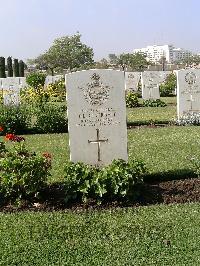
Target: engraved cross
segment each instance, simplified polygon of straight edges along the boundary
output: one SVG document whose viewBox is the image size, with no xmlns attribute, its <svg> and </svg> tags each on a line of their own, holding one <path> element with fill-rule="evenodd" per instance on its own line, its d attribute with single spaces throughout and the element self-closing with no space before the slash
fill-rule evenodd
<svg viewBox="0 0 200 266">
<path fill-rule="evenodd" d="M 100 147 L 101 143 L 109 142 L 108 141 L 108 139 L 100 139 L 99 129 L 96 129 L 97 135 L 97 139 L 95 140 L 88 140 L 88 143 L 93 144 L 98 144 L 98 162 L 102 161 L 101 160 L 101 155 L 100 151 L 101 145 Z"/>
</svg>

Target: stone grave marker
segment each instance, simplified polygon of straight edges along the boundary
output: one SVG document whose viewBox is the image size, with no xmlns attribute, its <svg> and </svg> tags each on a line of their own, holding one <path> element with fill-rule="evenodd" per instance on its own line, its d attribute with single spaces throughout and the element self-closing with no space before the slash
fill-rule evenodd
<svg viewBox="0 0 200 266">
<path fill-rule="evenodd" d="M 177 109 L 178 119 L 182 116 L 186 114 L 200 113 L 200 70 L 198 69 L 187 69 L 185 70 L 180 70 L 176 71 L 177 79 Z"/>
<path fill-rule="evenodd" d="M 138 90 L 138 84 L 140 79 L 141 73 L 139 72 L 125 72 L 125 90 L 128 91 L 133 91 L 137 92 Z"/>
<path fill-rule="evenodd" d="M 66 74 L 65 78 L 67 93 L 68 119 L 70 150 L 70 159 L 74 162 L 82 162 L 93 165 L 99 166 L 109 164 L 115 159 L 128 159 L 127 148 L 126 108 L 125 100 L 124 79 L 124 74 L 122 71 L 110 70 L 89 70 Z"/>
<path fill-rule="evenodd" d="M 142 98 L 145 100 L 153 99 L 152 100 L 158 99 L 160 98 L 159 85 L 159 77 L 158 73 L 155 73 L 158 71 L 144 71 L 141 75 L 142 93 Z"/>
<path fill-rule="evenodd" d="M 55 83 L 57 81 L 61 80 L 63 77 L 63 75 L 56 75 L 54 76 L 47 76 L 45 80 L 45 86 L 50 85 L 48 84 Z"/>
<path fill-rule="evenodd" d="M 171 71 L 143 71 L 145 72 L 141 73 L 142 92 L 142 98 L 146 100 L 151 99 L 160 99 L 159 85 L 162 83 L 170 72 Z"/>
<path fill-rule="evenodd" d="M 2 80 L 3 95 L 3 99 L 4 105 L 19 105 L 20 101 L 20 85 L 19 78 L 17 77 L 9 77 L 11 78 L 6 78 Z"/>
<path fill-rule="evenodd" d="M 26 82 L 26 77 L 20 77 L 19 80 L 20 88 L 23 88 L 28 86 L 28 84 Z"/>
</svg>

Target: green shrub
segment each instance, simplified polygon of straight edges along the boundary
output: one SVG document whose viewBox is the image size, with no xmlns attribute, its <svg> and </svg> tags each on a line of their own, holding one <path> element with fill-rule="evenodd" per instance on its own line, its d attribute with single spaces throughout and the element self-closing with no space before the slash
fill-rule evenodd
<svg viewBox="0 0 200 266">
<path fill-rule="evenodd" d="M 166 105 L 167 104 L 159 99 L 154 100 L 150 99 L 148 100 L 144 100 L 143 102 L 143 106 L 146 107 L 165 107 Z"/>
<path fill-rule="evenodd" d="M 126 106 L 130 108 L 138 107 L 139 105 L 138 95 L 137 95 L 132 92 L 128 92 L 126 96 Z"/>
<path fill-rule="evenodd" d="M 66 107 L 64 106 L 59 106 L 55 104 L 51 103 L 45 103 L 35 108 L 35 120 L 36 118 L 35 126 L 37 130 L 37 131 L 45 133 L 52 133 L 59 132 L 59 133 L 63 132 L 67 132 L 67 124 L 68 126 L 67 120 L 67 116 Z"/>
<path fill-rule="evenodd" d="M 162 83 L 159 87 L 161 97 L 164 97 L 173 96 L 174 91 L 177 86 L 177 82 L 176 75 L 172 73 L 170 73 L 166 78 L 163 84 Z"/>
<path fill-rule="evenodd" d="M 11 132 L 15 133 L 20 134 L 26 133 L 31 123 L 31 116 L 29 110 L 27 106 L 21 106 L 23 105 L 17 106 L 6 106 L 0 105 L 0 124 L 4 129 L 4 133 Z"/>
<path fill-rule="evenodd" d="M 75 200 L 81 200 L 85 202 L 89 198 L 100 201 L 107 200 L 134 200 L 139 193 L 139 186 L 137 186 L 143 182 L 143 177 L 146 173 L 146 169 L 143 162 L 134 160 L 128 163 L 122 160 L 114 160 L 110 165 L 100 169 L 80 163 L 68 162 L 65 168 L 66 201 Z"/>
<path fill-rule="evenodd" d="M 191 158 L 190 157 L 190 161 L 193 167 L 193 170 L 195 174 L 199 177 L 200 177 L 200 158 L 199 158 L 195 156 Z"/>
<path fill-rule="evenodd" d="M 46 184 L 47 178 L 49 174 L 49 170 L 51 166 L 51 156 L 47 153 L 40 155 L 30 152 L 25 148 L 24 142 L 24 138 L 16 136 L 13 134 L 7 134 L 6 138 L 14 143 L 12 147 L 8 150 L 1 150 L 0 155 L 0 191 L 8 201 L 9 200 L 13 201 L 25 199 L 30 199 L 35 196 L 38 191 Z"/>
<path fill-rule="evenodd" d="M 34 72 L 30 73 L 26 78 L 26 81 L 28 85 L 36 89 L 37 89 L 42 86 L 44 86 L 46 77 L 46 75 L 42 73 L 38 72 Z"/>
</svg>

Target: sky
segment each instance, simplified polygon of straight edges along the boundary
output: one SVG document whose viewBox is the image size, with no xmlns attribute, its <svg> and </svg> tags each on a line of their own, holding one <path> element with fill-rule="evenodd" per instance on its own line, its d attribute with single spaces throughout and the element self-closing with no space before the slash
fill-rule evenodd
<svg viewBox="0 0 200 266">
<path fill-rule="evenodd" d="M 196 52 L 200 52 L 200 0 L 5 0 L 0 0 L 0 32 L 1 36 L 0 47 L 0 56 L 17 58 L 25 60 L 29 58 L 34 58 L 47 50 L 52 44 L 54 39 L 68 35 L 74 35 L 77 31 L 82 35 L 81 39 L 83 43 L 93 48 L 96 60 L 99 60 L 111 53 L 119 54 L 125 52 L 131 52 L 136 48 L 141 48 L 148 45 L 161 44 L 173 44 L 177 47 L 181 47 Z"/>
</svg>

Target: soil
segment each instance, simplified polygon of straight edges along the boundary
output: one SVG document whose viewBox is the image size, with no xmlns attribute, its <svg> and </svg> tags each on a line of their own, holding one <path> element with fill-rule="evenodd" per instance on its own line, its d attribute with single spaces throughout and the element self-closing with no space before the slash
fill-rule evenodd
<svg viewBox="0 0 200 266">
<path fill-rule="evenodd" d="M 92 201 L 90 201 L 86 204 L 76 203 L 70 205 L 66 205 L 63 200 L 64 198 L 64 193 L 61 186 L 59 184 L 50 186 L 43 192 L 43 196 L 49 200 L 45 202 L 40 201 L 36 201 L 33 203 L 27 202 L 23 202 L 20 207 L 16 207 L 8 204 L 1 207 L 0 210 L 2 212 L 34 211 L 53 211 L 57 210 L 70 211 L 68 210 L 77 212 L 82 211 L 96 209 L 104 209 L 120 207 L 133 207 L 150 205 L 159 204 L 170 204 L 183 203 L 200 202 L 200 179 L 196 178 L 191 178 L 193 179 L 175 180 L 162 182 L 146 183 L 142 186 L 140 198 L 139 196 L 136 201 L 128 204 L 126 203 L 118 202 L 106 203 L 99 205 Z"/>
</svg>

